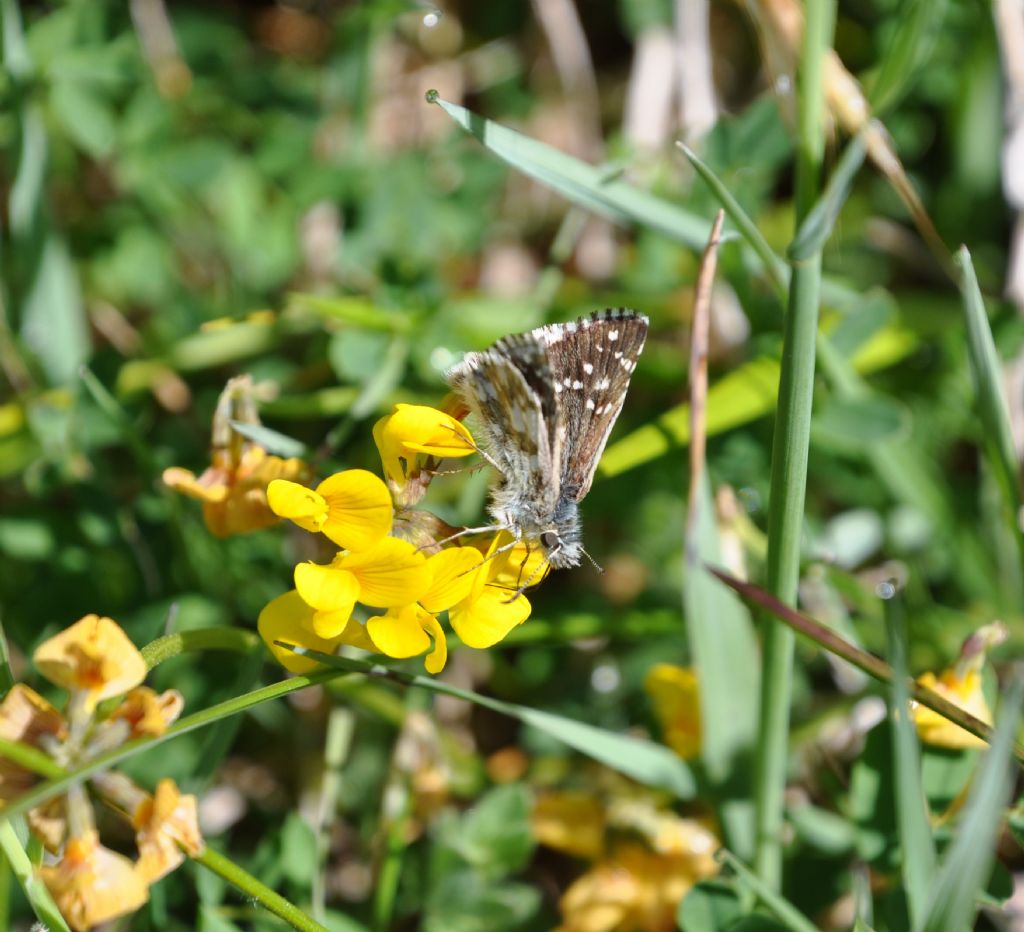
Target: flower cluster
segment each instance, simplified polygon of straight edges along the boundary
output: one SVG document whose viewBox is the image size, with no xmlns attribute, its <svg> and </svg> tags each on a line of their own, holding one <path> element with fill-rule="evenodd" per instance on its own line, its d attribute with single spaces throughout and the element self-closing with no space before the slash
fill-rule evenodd
<svg viewBox="0 0 1024 932">
<path fill-rule="evenodd" d="M 478 649 L 493 646 L 530 615 L 531 605 L 520 589 L 523 580 L 540 580 L 541 555 L 523 543 L 514 543 L 507 533 L 497 533 L 480 548 L 437 536 L 451 529 L 422 512 L 411 512 L 435 470 L 431 461 L 468 456 L 477 450 L 466 426 L 446 412 L 423 406 L 400 405 L 373 427 L 388 483 L 366 470 L 352 469 L 330 476 L 313 489 L 282 478 L 271 482 L 267 491 L 271 511 L 310 532 L 322 534 L 340 549 L 328 565 L 303 561 L 294 570 L 295 588 L 269 603 L 259 615 L 258 629 L 277 659 L 290 671 L 306 672 L 317 664 L 279 645 L 283 642 L 331 654 L 341 643 L 401 659 L 424 654 L 427 672 L 439 673 L 447 661 L 447 638 L 438 616 L 447 612 L 449 624 L 464 644 Z"/>
<path fill-rule="evenodd" d="M 152 795 L 121 774 L 103 770 L 89 778 L 89 790 L 127 816 L 135 831 L 139 858 L 135 862 L 101 845 L 86 785 L 74 783 L 65 795 L 28 812 L 28 824 L 51 855 L 39 873 L 71 928 L 78 932 L 138 909 L 148 899 L 148 887 L 180 865 L 187 854 L 202 853 L 195 797 L 181 794 L 172 779 L 162 779 Z M 110 619 L 90 614 L 43 644 L 34 652 L 35 665 L 43 676 L 70 693 L 63 713 L 27 685 L 15 684 L 0 704 L 0 738 L 30 745 L 48 754 L 62 768 L 72 770 L 134 738 L 161 735 L 182 711 L 183 699 L 175 689 L 159 694 L 141 684 L 147 671 L 144 659 L 119 626 Z M 9 758 L 0 757 L 0 808 L 26 792 L 38 777 Z"/>
<path fill-rule="evenodd" d="M 213 418 L 211 464 L 198 478 L 192 471 L 179 467 L 165 469 L 162 477 L 164 484 L 174 490 L 202 502 L 204 519 L 210 532 L 220 538 L 262 529 L 280 520 L 267 505 L 267 486 L 277 478 L 306 482 L 312 477 L 308 465 L 298 458 L 283 459 L 268 453 L 262 446 L 247 439 L 232 426 L 232 422 L 259 425 L 260 421 L 255 402 L 256 389 L 249 376 L 239 376 L 229 381 L 221 395 Z"/>
</svg>

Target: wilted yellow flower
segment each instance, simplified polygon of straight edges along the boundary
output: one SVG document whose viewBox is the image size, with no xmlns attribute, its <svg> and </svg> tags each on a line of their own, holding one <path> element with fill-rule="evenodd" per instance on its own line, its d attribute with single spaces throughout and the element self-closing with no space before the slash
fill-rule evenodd
<svg viewBox="0 0 1024 932">
<path fill-rule="evenodd" d="M 39 867 L 40 875 L 69 926 L 76 932 L 84 932 L 99 924 L 137 910 L 149 899 L 147 886 L 130 860 L 102 846 L 95 831 L 91 830 L 67 841 L 62 859 L 57 864 Z"/>
<path fill-rule="evenodd" d="M 426 457 L 447 458 L 464 457 L 476 452 L 477 448 L 469 431 L 461 422 L 445 412 L 427 406 L 396 404 L 392 413 L 379 420 L 374 426 L 373 435 L 380 454 L 386 477 L 395 489 L 402 489 L 406 483 L 417 476 Z"/>
<path fill-rule="evenodd" d="M 182 795 L 173 780 L 163 779 L 158 784 L 152 797 L 147 796 L 138 806 L 133 814 L 133 824 L 136 829 L 139 859 L 135 868 L 147 885 L 155 882 L 178 867 L 184 860 L 186 853 L 193 856 L 201 854 L 205 846 L 199 829 L 196 798 L 192 795 Z"/>
<path fill-rule="evenodd" d="M 179 716 L 183 708 L 184 700 L 180 692 L 172 689 L 159 694 L 147 686 L 140 686 L 128 692 L 121 704 L 110 715 L 110 721 L 124 720 L 129 726 L 132 737 L 162 735 Z"/>
<path fill-rule="evenodd" d="M 202 502 L 204 520 L 211 533 L 219 538 L 259 530 L 277 523 L 278 517 L 268 506 L 267 489 L 271 482 L 279 480 L 308 481 L 312 471 L 302 460 L 295 458 L 284 459 L 270 454 L 258 445 L 247 443 L 238 457 L 229 451 L 213 451 L 211 465 L 199 476 L 184 468 L 172 467 L 164 470 L 162 480 L 169 488 Z"/>
<path fill-rule="evenodd" d="M 239 433 L 232 423 L 260 425 L 256 401 L 259 391 L 248 374 L 230 379 L 221 394 L 213 419 L 211 465 L 197 478 L 193 472 L 178 466 L 165 469 L 162 479 L 168 487 L 202 502 L 205 523 L 214 536 L 223 537 L 259 530 L 277 522 L 278 518 L 268 507 L 267 487 L 275 478 L 304 483 L 312 478 L 311 468 L 299 458 L 284 459 L 268 453 L 264 448 Z"/>
<path fill-rule="evenodd" d="M 701 745 L 701 723 L 697 674 L 693 670 L 665 663 L 652 666 L 645 677 L 644 686 L 653 703 L 655 714 L 661 726 L 665 743 L 683 759 L 693 758 L 699 753 Z"/>
<path fill-rule="evenodd" d="M 44 677 L 70 691 L 81 693 L 86 711 L 90 711 L 102 700 L 122 694 L 141 683 L 146 673 L 146 665 L 142 656 L 120 627 L 111 619 L 93 614 L 84 617 L 69 628 L 41 644 L 34 653 L 34 663 Z"/>
<path fill-rule="evenodd" d="M 15 683 L 0 704 L 0 737 L 10 741 L 16 741 L 38 747 L 43 736 L 62 739 L 67 732 L 64 717 L 45 699 L 29 687 Z M 0 804 L 12 800 L 26 791 L 38 780 L 37 775 L 0 754 Z"/>
<path fill-rule="evenodd" d="M 304 529 L 314 533 L 320 532 L 344 549 L 359 551 L 368 549 L 388 535 L 392 527 L 393 513 L 390 493 L 382 480 L 368 471 L 353 469 L 334 474 L 322 482 L 313 490 L 293 482 L 279 480 L 271 483 L 268 492 L 270 507 L 278 515 L 292 521 Z"/>
<path fill-rule="evenodd" d="M 998 622 L 981 627 L 964 641 L 957 663 L 937 675 L 929 671 L 917 678 L 919 684 L 931 689 L 980 720 L 991 725 L 994 718 L 983 692 L 981 672 L 988 650 L 1005 640 L 1008 633 L 1004 624 Z M 913 703 L 911 713 L 921 741 L 935 746 L 954 749 L 985 748 L 986 742 L 923 705 Z"/>
</svg>

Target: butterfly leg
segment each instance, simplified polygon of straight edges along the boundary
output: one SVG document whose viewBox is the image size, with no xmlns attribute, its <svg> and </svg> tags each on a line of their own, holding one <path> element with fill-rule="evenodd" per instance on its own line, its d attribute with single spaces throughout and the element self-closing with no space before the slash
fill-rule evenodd
<svg viewBox="0 0 1024 932">
<path fill-rule="evenodd" d="M 512 530 L 514 534 L 513 540 L 490 553 L 486 556 L 477 564 L 460 574 L 460 576 L 475 572 L 482 566 L 496 557 L 510 550 L 518 544 L 522 538 L 522 531 L 518 528 L 498 527 L 497 531 L 506 530 Z"/>
<path fill-rule="evenodd" d="M 445 538 L 425 544 L 417 549 L 422 550 L 429 547 L 440 546 L 467 535 L 493 532 L 497 533 L 509 529 L 507 525 L 489 525 L 477 527 L 469 528 L 464 528 L 453 534 Z"/>
</svg>

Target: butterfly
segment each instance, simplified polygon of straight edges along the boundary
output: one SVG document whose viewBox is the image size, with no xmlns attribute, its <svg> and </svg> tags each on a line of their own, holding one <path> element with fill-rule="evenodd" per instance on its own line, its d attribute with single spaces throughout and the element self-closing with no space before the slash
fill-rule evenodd
<svg viewBox="0 0 1024 932">
<path fill-rule="evenodd" d="M 628 309 L 608 309 L 571 322 L 550 325 L 500 339 L 486 351 L 469 353 L 447 373 L 448 382 L 478 419 L 484 454 L 501 476 L 491 493 L 490 513 L 497 525 L 488 530 L 502 529 L 541 548 L 547 564 L 554 568 L 578 566 L 584 554 L 578 505 L 590 488 L 596 468 L 621 408 L 648 330 L 648 317 Z"/>
</svg>

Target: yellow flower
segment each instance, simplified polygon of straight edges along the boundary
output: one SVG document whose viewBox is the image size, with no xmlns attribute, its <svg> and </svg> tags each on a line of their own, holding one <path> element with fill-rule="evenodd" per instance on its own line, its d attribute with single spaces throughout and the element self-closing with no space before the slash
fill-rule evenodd
<svg viewBox="0 0 1024 932">
<path fill-rule="evenodd" d="M 531 816 L 531 825 L 534 836 L 541 844 L 576 857 L 594 860 L 600 858 L 604 850 L 605 821 L 604 808 L 594 796 L 581 792 L 549 792 L 540 796 L 535 803 Z"/>
<path fill-rule="evenodd" d="M 392 413 L 379 420 L 374 426 L 373 435 L 380 454 L 385 474 L 389 481 L 399 489 L 418 474 L 426 457 L 447 458 L 464 457 L 476 452 L 476 446 L 468 429 L 451 415 L 431 407 L 406 404 L 396 404 Z"/>
<path fill-rule="evenodd" d="M 693 670 L 666 663 L 659 663 L 650 668 L 645 679 L 644 686 L 653 703 L 655 714 L 661 726 L 665 743 L 683 759 L 693 758 L 699 753 L 701 745 L 701 725 L 698 682 L 696 674 Z"/>
<path fill-rule="evenodd" d="M 679 902 L 695 883 L 718 872 L 711 850 L 670 855 L 653 852 L 639 844 L 625 842 L 574 882 L 563 895 L 560 904 L 564 921 L 557 932 L 673 932 L 677 928 L 675 919 Z"/>
<path fill-rule="evenodd" d="M 337 638 L 345 627 L 357 601 L 374 608 L 395 608 L 415 601 L 430 587 L 431 575 L 426 566 L 426 559 L 411 543 L 394 538 L 384 538 L 369 550 L 358 552 L 340 552 L 328 566 L 304 562 L 296 566 L 294 576 L 297 591 L 305 603 L 316 610 L 313 620 L 313 632 L 325 639 Z"/>
<path fill-rule="evenodd" d="M 142 656 L 118 625 L 111 619 L 93 614 L 84 617 L 69 628 L 40 645 L 34 655 L 34 663 L 44 677 L 70 691 L 83 693 L 85 711 L 91 711 L 101 700 L 122 694 L 141 683 L 146 673 L 146 665 Z"/>
<path fill-rule="evenodd" d="M 129 724 L 131 737 L 162 735 L 179 716 L 183 708 L 184 700 L 180 692 L 172 689 L 159 694 L 147 686 L 140 686 L 128 692 L 123 701 L 110 715 L 111 721 L 122 720 Z"/>
<path fill-rule="evenodd" d="M 221 538 L 262 529 L 276 523 L 279 517 L 268 507 L 267 490 L 271 482 L 290 480 L 307 481 L 312 475 L 307 464 L 296 458 L 283 459 L 269 454 L 256 444 L 246 444 L 238 457 L 230 450 L 215 450 L 212 455 L 212 464 L 197 478 L 193 472 L 180 467 L 170 467 L 163 472 L 162 480 L 169 488 L 202 502 L 204 520 L 211 533 Z"/>
<path fill-rule="evenodd" d="M 533 587 L 541 583 L 550 572 L 550 566 L 542 548 L 530 545 L 526 540 L 519 542 L 511 548 L 501 561 L 492 581 L 496 585 L 506 587 L 514 591 L 523 586 Z"/>
<path fill-rule="evenodd" d="M 145 883 L 151 884 L 176 869 L 184 860 L 186 853 L 195 856 L 203 852 L 204 845 L 199 828 L 196 797 L 192 795 L 182 795 L 173 780 L 163 778 L 158 784 L 154 795 L 145 799 L 135 810 L 132 821 L 137 833 L 136 837 L 139 853 L 136 869 Z"/>
<path fill-rule="evenodd" d="M 424 661 L 428 672 L 436 674 L 444 668 L 447 658 L 446 636 L 436 617 L 437 613 L 447 610 L 467 597 L 473 585 L 473 577 L 470 572 L 481 560 L 479 552 L 472 548 L 453 547 L 436 553 L 425 562 L 431 581 L 428 590 L 420 596 L 418 602 L 390 609 L 385 615 L 369 618 L 366 627 L 367 633 L 380 652 L 393 658 L 400 659 L 419 655 L 428 650 L 433 642 L 433 648 Z"/>
<path fill-rule="evenodd" d="M 496 536 L 472 577 L 472 585 L 466 598 L 450 609 L 449 618 L 452 627 L 465 645 L 475 648 L 487 648 L 501 641 L 510 631 L 528 618 L 532 608 L 525 596 L 503 586 L 492 584 L 490 580 L 499 569 L 492 558 L 498 549 L 510 540 L 509 534 L 502 532 Z"/>
<path fill-rule="evenodd" d="M 38 870 L 42 879 L 69 925 L 76 932 L 84 932 L 99 924 L 134 911 L 148 900 L 147 886 L 130 860 L 103 847 L 99 842 L 97 833 L 92 829 L 67 841 L 63 856 L 57 864 L 43 866 Z"/>
<path fill-rule="evenodd" d="M 274 599 L 263 608 L 258 619 L 258 631 L 276 660 L 288 671 L 299 674 L 311 672 L 319 666 L 317 661 L 301 656 L 286 648 L 279 646 L 276 642 L 305 647 L 326 654 L 332 654 L 337 646 L 343 643 L 371 651 L 377 650 L 366 634 L 364 626 L 350 617 L 337 637 L 325 638 L 318 635 L 314 629 L 313 621 L 318 612 L 307 604 L 294 589 Z"/>
<path fill-rule="evenodd" d="M 0 737 L 10 741 L 16 741 L 38 747 L 44 735 L 62 740 L 67 732 L 64 717 L 46 700 L 32 689 L 21 684 L 14 684 L 0 704 Z M 0 754 L 0 804 L 12 800 L 26 791 L 38 780 L 37 775 Z"/>
<path fill-rule="evenodd" d="M 384 482 L 368 471 L 355 469 L 332 475 L 313 490 L 283 479 L 272 482 L 268 490 L 269 504 L 274 513 L 292 521 L 304 529 L 314 533 L 320 532 L 342 548 L 355 551 L 366 550 L 386 537 L 391 531 L 393 518 L 391 497 Z"/>
<path fill-rule="evenodd" d="M 980 628 L 964 640 L 957 663 L 937 676 L 929 671 L 918 678 L 918 683 L 932 690 L 987 724 L 992 725 L 992 713 L 982 690 L 982 670 L 988 650 L 1005 641 L 1009 631 L 1002 622 L 995 622 Z M 917 703 L 912 703 L 911 713 L 921 740 L 926 743 L 951 749 L 985 748 L 987 743 L 937 713 Z"/>
<path fill-rule="evenodd" d="M 982 691 L 982 678 L 977 670 L 968 670 L 961 674 L 955 667 L 944 671 L 938 676 L 929 671 L 917 678 L 919 684 L 933 690 L 959 707 L 987 724 L 992 724 L 992 712 Z M 914 704 L 912 714 L 920 739 L 927 744 L 952 749 L 983 748 L 987 746 L 985 742 L 939 714 L 920 704 Z"/>
</svg>

